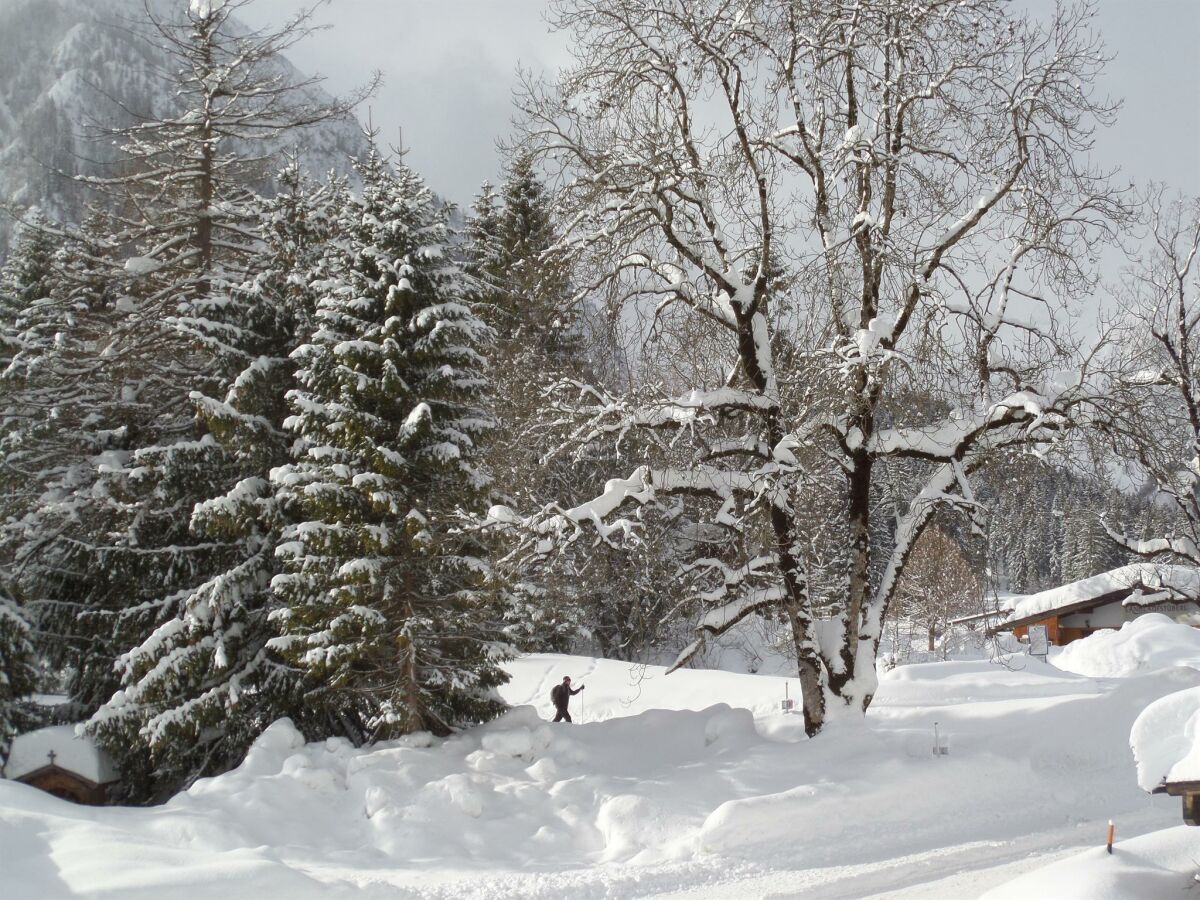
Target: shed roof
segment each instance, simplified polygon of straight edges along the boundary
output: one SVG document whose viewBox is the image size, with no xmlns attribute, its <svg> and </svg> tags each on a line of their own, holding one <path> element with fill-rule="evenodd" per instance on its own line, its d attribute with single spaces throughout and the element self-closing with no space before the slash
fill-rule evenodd
<svg viewBox="0 0 1200 900">
<path fill-rule="evenodd" d="M 117 780 L 117 773 L 111 759 L 87 736 L 76 736 L 76 725 L 59 725 L 41 729 L 21 735 L 14 739 L 7 762 L 3 770 L 4 777 L 14 780 L 27 776 L 50 765 L 50 752 L 55 754 L 53 764 L 59 768 L 73 773 L 98 785 Z"/>
</svg>

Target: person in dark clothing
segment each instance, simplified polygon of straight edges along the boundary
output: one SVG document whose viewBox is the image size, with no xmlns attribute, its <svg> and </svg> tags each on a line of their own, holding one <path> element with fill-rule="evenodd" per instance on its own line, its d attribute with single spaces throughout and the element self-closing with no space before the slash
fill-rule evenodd
<svg viewBox="0 0 1200 900">
<path fill-rule="evenodd" d="M 551 698 L 556 710 L 555 722 L 564 721 L 571 723 L 572 719 L 569 713 L 568 706 L 570 697 L 581 692 L 585 689 L 585 685 L 573 690 L 571 686 L 571 680 L 570 676 L 564 676 L 562 683 L 554 687 L 551 692 Z"/>
</svg>

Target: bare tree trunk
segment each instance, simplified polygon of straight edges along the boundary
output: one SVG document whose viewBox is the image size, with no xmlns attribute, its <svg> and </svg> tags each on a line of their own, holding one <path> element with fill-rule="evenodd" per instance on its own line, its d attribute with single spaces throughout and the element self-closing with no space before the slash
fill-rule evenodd
<svg viewBox="0 0 1200 900">
<path fill-rule="evenodd" d="M 859 451 L 852 456 L 852 467 L 848 477 L 847 513 L 850 529 L 850 556 L 848 578 L 848 592 L 845 613 L 845 639 L 841 647 L 840 671 L 830 673 L 830 689 L 837 696 L 842 697 L 845 689 L 856 677 L 856 663 L 859 654 L 860 630 L 864 620 L 864 611 L 871 600 L 870 571 L 870 498 L 873 462 L 866 453 Z M 863 699 L 864 707 L 869 703 L 869 696 Z"/>
</svg>

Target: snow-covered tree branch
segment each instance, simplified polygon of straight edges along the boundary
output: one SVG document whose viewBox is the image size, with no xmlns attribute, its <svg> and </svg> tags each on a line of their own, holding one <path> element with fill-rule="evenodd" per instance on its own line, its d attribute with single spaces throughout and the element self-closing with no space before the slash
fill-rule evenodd
<svg viewBox="0 0 1200 900">
<path fill-rule="evenodd" d="M 1171 512 L 1171 529 L 1166 533 L 1142 537 L 1128 534 L 1116 523 L 1107 523 L 1108 534 L 1121 546 L 1143 558 L 1200 565 L 1200 257 L 1200 201 L 1193 199 L 1168 200 L 1161 191 L 1151 198 L 1148 254 L 1130 271 L 1121 295 L 1123 315 L 1114 344 L 1120 348 L 1113 368 L 1111 401 L 1095 411 L 1096 424 L 1132 477 L 1153 489 L 1155 500 Z"/>
</svg>

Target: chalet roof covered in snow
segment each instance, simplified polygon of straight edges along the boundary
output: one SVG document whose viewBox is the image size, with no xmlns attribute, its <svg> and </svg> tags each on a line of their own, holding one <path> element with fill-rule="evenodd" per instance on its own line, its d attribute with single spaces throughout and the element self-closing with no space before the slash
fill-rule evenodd
<svg viewBox="0 0 1200 900">
<path fill-rule="evenodd" d="M 4 777 L 14 780 L 20 779 L 52 764 L 50 753 L 54 753 L 53 764 L 98 785 L 110 783 L 118 778 L 111 759 L 98 748 L 90 738 L 76 735 L 74 725 L 59 725 L 41 729 L 21 735 L 14 739 L 8 761 L 3 770 Z"/>
<path fill-rule="evenodd" d="M 1004 623 L 1006 627 L 1056 614 L 1082 609 L 1095 604 L 1119 601 L 1128 606 L 1149 605 L 1175 600 L 1196 599 L 1200 594 L 1200 570 L 1189 566 L 1160 564 L 1147 562 L 1132 564 L 1018 599 Z"/>
</svg>

